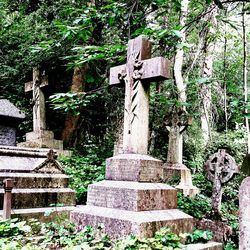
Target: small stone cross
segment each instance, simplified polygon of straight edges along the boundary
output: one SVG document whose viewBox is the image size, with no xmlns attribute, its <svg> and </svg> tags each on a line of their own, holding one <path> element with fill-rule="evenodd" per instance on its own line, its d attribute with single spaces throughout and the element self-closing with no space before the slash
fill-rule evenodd
<svg viewBox="0 0 250 250">
<path fill-rule="evenodd" d="M 178 163 L 182 164 L 182 142 L 180 138 L 182 134 L 192 122 L 192 119 L 183 108 L 179 108 L 174 105 L 172 108 L 171 112 L 167 115 L 166 123 L 166 127 L 169 132 L 169 140 L 168 149 L 169 147 L 167 158 L 167 163 L 173 164 Z"/>
<path fill-rule="evenodd" d="M 168 60 L 162 57 L 158 57 L 150 59 L 151 55 L 151 42 L 144 37 L 141 36 L 128 41 L 127 64 L 111 68 L 110 73 L 110 85 L 120 85 L 125 83 L 125 104 L 124 119 L 123 142 L 123 153 L 147 154 L 148 147 L 149 127 L 148 129 L 149 117 L 149 92 L 150 82 L 162 80 L 169 78 L 170 75 L 169 70 L 170 69 Z"/>
<path fill-rule="evenodd" d="M 48 77 L 45 75 L 41 75 L 41 73 L 39 67 L 34 67 L 33 70 L 33 81 L 25 83 L 25 92 L 28 92 L 32 91 L 33 95 L 32 103 L 33 105 L 33 131 L 37 132 L 38 131 L 45 130 L 46 128 L 46 124 L 45 103 L 45 99 L 44 94 L 42 90 L 42 88 L 48 85 Z"/>
<path fill-rule="evenodd" d="M 221 217 L 220 208 L 221 210 L 222 188 L 222 184 L 226 183 L 227 182 L 232 178 L 234 174 L 238 172 L 238 167 L 233 157 L 228 154 L 225 149 L 219 149 L 218 152 L 210 156 L 204 166 L 207 174 L 208 179 L 213 183 L 212 206 L 212 207 L 214 215 Z"/>
</svg>

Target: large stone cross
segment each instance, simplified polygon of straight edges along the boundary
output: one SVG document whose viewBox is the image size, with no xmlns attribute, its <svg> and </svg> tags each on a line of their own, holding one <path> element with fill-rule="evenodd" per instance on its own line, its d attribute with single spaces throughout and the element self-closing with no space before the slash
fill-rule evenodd
<svg viewBox="0 0 250 250">
<path fill-rule="evenodd" d="M 168 60 L 162 57 L 158 57 L 150 59 L 151 55 L 151 42 L 144 37 L 140 36 L 128 42 L 127 64 L 111 68 L 110 73 L 110 85 L 120 85 L 125 83 L 125 103 L 124 120 L 123 143 L 123 153 L 147 154 L 148 147 L 149 127 L 148 125 L 149 121 L 149 92 L 150 82 L 162 80 L 169 78 L 170 75 L 169 70 L 170 69 Z"/>
<path fill-rule="evenodd" d="M 33 95 L 32 101 L 33 107 L 33 131 L 36 132 L 43 130 L 46 130 L 46 124 L 45 103 L 45 99 L 44 94 L 42 90 L 42 88 L 48 85 L 48 78 L 46 75 L 42 75 L 40 71 L 39 67 L 34 67 L 33 70 L 33 81 L 25 83 L 25 92 L 29 92 L 32 91 Z"/>
</svg>

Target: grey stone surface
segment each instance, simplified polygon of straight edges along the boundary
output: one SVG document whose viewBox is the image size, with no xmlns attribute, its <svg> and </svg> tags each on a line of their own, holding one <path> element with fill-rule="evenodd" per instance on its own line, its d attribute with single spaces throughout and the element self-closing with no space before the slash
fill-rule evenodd
<svg viewBox="0 0 250 250">
<path fill-rule="evenodd" d="M 239 204 L 240 208 L 239 219 L 240 228 L 239 239 L 239 250 L 249 250 L 250 248 L 250 177 L 246 177 L 243 181 L 240 187 L 239 194 Z"/>
<path fill-rule="evenodd" d="M 0 182 L 7 178 L 13 179 L 15 182 L 15 186 L 12 192 L 12 209 L 25 209 L 17 216 L 25 217 L 30 216 L 23 211 L 29 213 L 29 209 L 42 208 L 47 207 L 51 204 L 62 204 L 64 206 L 75 206 L 75 193 L 72 189 L 68 188 L 68 178 L 64 173 L 62 166 L 55 160 L 56 156 L 52 150 L 46 149 L 26 148 L 22 148 L 7 146 L 0 146 Z M 0 207 L 2 206 L 4 190 L 0 188 Z M 41 213 L 35 213 L 36 216 L 41 217 Z M 34 214 L 33 211 L 31 216 Z"/>
<path fill-rule="evenodd" d="M 106 160 L 106 179 L 109 180 L 135 181 L 148 182 L 161 182 L 163 174 L 162 161 L 159 160 L 147 155 L 135 154 L 120 154 L 122 155 L 117 155 L 113 157 Z"/>
<path fill-rule="evenodd" d="M 171 209 L 177 207 L 177 198 L 176 200 L 177 191 L 173 188 L 165 184 L 157 183 L 146 183 L 123 181 L 109 181 L 105 180 L 88 186 L 87 205 L 115 208 L 126 210 L 137 211 L 156 210 Z"/>
<path fill-rule="evenodd" d="M 6 145 L 15 146 L 16 144 L 16 128 L 9 126 L 1 125 L 0 123 L 0 145 Z"/>
<path fill-rule="evenodd" d="M 205 244 L 200 243 L 187 245 L 186 250 L 223 250 L 223 245 L 222 243 L 214 242 L 209 242 Z"/>
<path fill-rule="evenodd" d="M 8 100 L 6 99 L 0 99 L 0 116 L 7 117 L 22 119 L 26 118 L 25 117 L 24 113 L 23 113 L 13 104 Z"/>
<path fill-rule="evenodd" d="M 152 237 L 154 233 L 162 227 L 166 226 L 170 227 L 173 232 L 180 233 L 187 232 L 191 232 L 193 228 L 193 218 L 177 209 L 162 210 L 148 211 L 141 211 L 139 212 L 108 208 L 94 206 L 90 206 L 78 206 L 75 210 L 71 212 L 71 220 L 79 226 L 79 229 L 81 229 L 86 225 L 91 225 L 96 227 L 102 222 L 105 226 L 105 230 L 108 235 L 112 238 L 119 238 L 125 235 L 132 234 L 138 235 L 140 237 Z"/>
</svg>

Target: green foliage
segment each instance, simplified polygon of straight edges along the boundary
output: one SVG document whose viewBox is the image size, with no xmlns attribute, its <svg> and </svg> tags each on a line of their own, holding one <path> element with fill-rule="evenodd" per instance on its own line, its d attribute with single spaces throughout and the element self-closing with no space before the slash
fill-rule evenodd
<svg viewBox="0 0 250 250">
<path fill-rule="evenodd" d="M 211 200 L 205 196 L 200 194 L 197 195 L 193 198 L 189 197 L 185 197 L 182 193 L 178 193 L 178 198 L 177 202 L 178 208 L 182 210 L 188 214 L 196 218 L 200 219 L 204 218 L 207 214 L 211 212 Z"/>
<path fill-rule="evenodd" d="M 162 228 L 160 231 L 156 232 L 154 237 L 152 238 L 144 239 L 139 239 L 138 237 L 134 236 L 133 235 L 124 240 L 118 241 L 115 246 L 115 249 L 132 250 L 140 249 L 143 250 L 164 249 L 170 249 L 168 250 L 175 249 L 179 249 L 183 246 L 180 242 L 180 238 L 181 239 L 177 234 L 171 232 L 169 228 Z"/>
<path fill-rule="evenodd" d="M 198 242 L 205 243 L 213 238 L 213 233 L 209 231 L 205 231 L 196 229 L 192 233 L 186 234 L 186 243 L 189 244 L 197 243 Z"/>
<path fill-rule="evenodd" d="M 78 203 L 84 203 L 86 202 L 87 192 L 88 185 L 102 180 L 104 179 L 105 169 L 105 167 L 104 162 L 100 162 L 100 160 L 97 155 L 93 155 L 88 156 L 90 157 L 75 156 L 68 158 L 64 158 L 60 159 L 60 160 L 64 166 L 64 169 L 66 173 L 70 178 L 70 187 L 74 189 L 76 191 L 76 195 Z"/>
</svg>

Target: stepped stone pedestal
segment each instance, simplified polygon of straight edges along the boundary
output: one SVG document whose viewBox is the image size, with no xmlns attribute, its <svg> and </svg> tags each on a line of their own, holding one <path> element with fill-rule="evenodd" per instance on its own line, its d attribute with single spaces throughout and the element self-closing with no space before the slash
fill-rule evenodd
<svg viewBox="0 0 250 250">
<path fill-rule="evenodd" d="M 53 156 L 52 151 L 48 155 L 49 149 L 42 149 L 22 148 L 7 146 L 0 146 L 0 185 L 3 180 L 9 178 L 16 182 L 12 191 L 12 215 L 19 217 L 32 217 L 43 218 L 44 212 L 49 211 L 54 207 L 57 212 L 64 212 L 69 213 L 69 211 L 73 210 L 75 206 L 75 193 L 72 189 L 68 188 L 68 176 L 64 174 L 62 167 Z M 3 198 L 4 192 L 3 188 L 0 188 L 0 208 L 3 208 Z M 60 209 L 55 207 L 60 204 Z M 2 210 L 0 210 L 0 217 L 2 213 Z"/>
<path fill-rule="evenodd" d="M 153 236 L 155 232 L 164 226 L 170 227 L 174 232 L 179 233 L 190 232 L 193 228 L 193 218 L 177 209 L 177 190 L 167 185 L 159 182 L 162 178 L 163 169 L 161 161 L 147 155 L 133 154 L 123 154 L 107 159 L 106 165 L 106 180 L 100 182 L 89 186 L 86 206 L 80 206 L 71 212 L 71 220 L 78 225 L 80 229 L 87 225 L 98 226 L 99 223 L 104 223 L 106 232 L 113 238 L 118 238 L 132 233 L 142 237 L 149 237 Z"/>
</svg>

